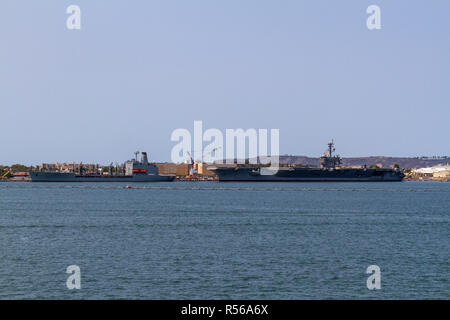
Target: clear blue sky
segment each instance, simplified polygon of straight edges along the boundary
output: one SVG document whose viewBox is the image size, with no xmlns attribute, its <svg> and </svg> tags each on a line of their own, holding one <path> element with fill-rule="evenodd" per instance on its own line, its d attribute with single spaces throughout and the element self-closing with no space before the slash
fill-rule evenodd
<svg viewBox="0 0 450 320">
<path fill-rule="evenodd" d="M 159 0 L 155 1 L 57 0 L 2 0 L 0 4 L 0 164 L 75 161 L 107 163 L 129 159 L 135 150 L 148 151 L 151 160 L 170 161 L 170 133 L 177 128 L 192 129 L 194 120 L 203 120 L 204 128 L 280 128 L 280 153 L 318 156 L 323 152 L 329 139 L 334 138 L 341 156 L 388 155 L 393 156 L 450 155 L 450 1 L 364 0 L 321 1 L 279 0 Z M 71 4 L 80 5 L 82 12 L 82 30 L 72 32 L 66 28 L 66 8 Z M 370 32 L 366 27 L 366 8 L 372 4 L 380 5 L 382 12 L 382 30 Z"/>
</svg>

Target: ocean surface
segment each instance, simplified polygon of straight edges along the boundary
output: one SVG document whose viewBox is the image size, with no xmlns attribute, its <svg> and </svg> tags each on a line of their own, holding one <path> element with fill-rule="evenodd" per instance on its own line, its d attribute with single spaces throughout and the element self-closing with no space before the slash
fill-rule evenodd
<svg viewBox="0 0 450 320">
<path fill-rule="evenodd" d="M 0 299 L 450 299 L 450 183 L 429 182 L 373 183 L 240 183 L 194 182 L 131 184 L 132 189 L 125 189 L 125 183 L 14 183 L 0 183 Z M 66 267 L 77 264 L 81 271 L 81 290 L 68 290 Z M 377 264 L 381 270 L 381 290 L 368 290 L 366 268 Z"/>
</svg>

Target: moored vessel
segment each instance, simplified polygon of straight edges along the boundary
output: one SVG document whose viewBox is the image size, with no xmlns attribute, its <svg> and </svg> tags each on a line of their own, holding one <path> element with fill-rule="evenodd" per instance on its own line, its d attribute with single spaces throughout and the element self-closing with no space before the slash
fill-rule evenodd
<svg viewBox="0 0 450 320">
<path fill-rule="evenodd" d="M 280 167 L 276 170 L 267 167 L 259 166 L 248 166 L 224 167 L 216 166 L 207 168 L 214 172 L 218 177 L 218 181 L 240 181 L 263 182 L 351 182 L 402 181 L 405 175 L 401 170 L 388 168 L 341 168 L 341 157 L 332 153 L 335 151 L 334 142 L 330 142 L 326 153 L 320 159 L 320 168 L 304 167 Z"/>
<path fill-rule="evenodd" d="M 175 175 L 169 174 L 160 174 L 156 165 L 148 162 L 147 154 L 146 152 L 142 152 L 140 161 L 138 161 L 136 152 L 136 158 L 125 162 L 124 167 L 124 172 L 121 174 L 116 172 L 116 174 L 114 174 L 111 168 L 108 173 L 104 174 L 105 173 L 100 174 L 84 173 L 82 165 L 80 165 L 78 173 L 72 172 L 66 172 L 30 171 L 30 177 L 32 182 L 151 182 L 172 181 L 175 179 Z"/>
</svg>

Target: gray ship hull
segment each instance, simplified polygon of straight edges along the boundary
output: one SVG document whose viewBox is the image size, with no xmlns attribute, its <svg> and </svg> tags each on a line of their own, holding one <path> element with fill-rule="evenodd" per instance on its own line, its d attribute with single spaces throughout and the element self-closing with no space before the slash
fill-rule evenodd
<svg viewBox="0 0 450 320">
<path fill-rule="evenodd" d="M 281 168 L 275 173 L 264 168 L 248 167 L 222 168 L 219 167 L 215 168 L 208 168 L 218 176 L 219 181 L 235 181 L 264 182 L 372 182 L 403 181 L 404 175 L 402 172 L 390 169 L 335 169 L 331 170 L 327 169 L 305 168 Z"/>
<path fill-rule="evenodd" d="M 154 182 L 173 181 L 175 177 L 174 175 L 147 174 L 125 175 L 77 175 L 73 173 L 47 172 L 30 172 L 30 177 L 32 182 Z"/>
</svg>

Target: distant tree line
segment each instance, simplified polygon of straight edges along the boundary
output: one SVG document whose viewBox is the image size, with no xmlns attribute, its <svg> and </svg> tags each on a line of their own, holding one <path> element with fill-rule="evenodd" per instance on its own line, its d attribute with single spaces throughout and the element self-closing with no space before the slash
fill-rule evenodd
<svg viewBox="0 0 450 320">
<path fill-rule="evenodd" d="M 35 167 L 31 166 L 28 166 L 20 164 L 14 164 L 10 166 L 0 165 L 0 173 L 3 174 L 9 171 L 13 173 L 20 172 L 27 172 L 33 169 Z"/>
</svg>

